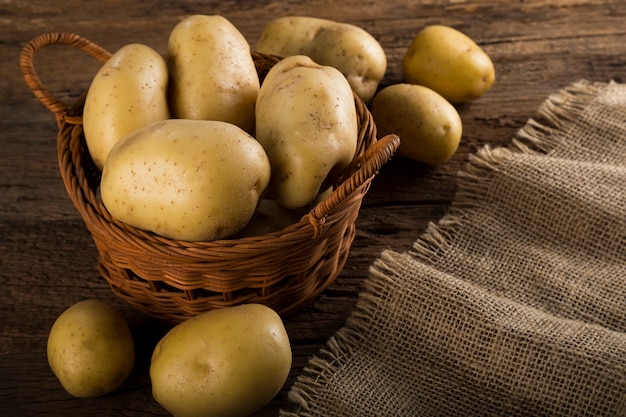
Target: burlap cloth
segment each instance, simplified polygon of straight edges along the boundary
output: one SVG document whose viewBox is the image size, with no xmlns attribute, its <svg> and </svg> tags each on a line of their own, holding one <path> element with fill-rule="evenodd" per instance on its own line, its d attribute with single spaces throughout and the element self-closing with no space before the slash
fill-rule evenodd
<svg viewBox="0 0 626 417">
<path fill-rule="evenodd" d="M 458 179 L 458 193 L 449 213 L 428 229 L 405 254 L 386 249 L 372 265 L 365 287 L 349 320 L 310 361 L 288 393 L 294 409 L 280 411 L 281 417 L 444 416 L 626 416 L 626 85 L 615 83 L 594 83 L 582 80 L 549 97 L 535 117 L 526 124 L 506 148 L 485 147 L 472 156 Z"/>
</svg>

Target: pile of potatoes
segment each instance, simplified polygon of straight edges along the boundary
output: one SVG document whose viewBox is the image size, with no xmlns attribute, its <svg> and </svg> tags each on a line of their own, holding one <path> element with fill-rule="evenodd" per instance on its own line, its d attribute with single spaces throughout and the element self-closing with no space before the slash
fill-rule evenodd
<svg viewBox="0 0 626 417">
<path fill-rule="evenodd" d="M 270 69 L 261 85 L 249 45 L 238 29 L 222 16 L 194 15 L 183 20 L 171 30 L 165 59 L 147 45 L 129 44 L 117 51 L 96 74 L 87 93 L 84 107 L 83 126 L 88 149 L 96 166 L 102 170 L 100 193 L 103 203 L 112 216 L 125 223 L 168 238 L 187 241 L 209 241 L 237 236 L 264 233 L 253 227 L 253 217 L 257 214 L 276 218 L 275 227 L 280 228 L 292 223 L 325 191 L 321 189 L 329 175 L 343 171 L 355 156 L 359 128 L 354 94 L 347 78 L 335 67 L 319 64 L 302 54 L 285 57 Z"/>
<path fill-rule="evenodd" d="M 83 125 L 87 146 L 94 163 L 102 172 L 100 191 L 103 203 L 112 216 L 125 223 L 175 240 L 203 241 L 263 234 L 292 224 L 330 189 L 326 188 L 327 177 L 346 168 L 356 152 L 358 129 L 354 94 L 370 106 L 380 136 L 394 132 L 402 139 L 397 154 L 427 164 L 445 163 L 457 150 L 462 134 L 462 123 L 454 104 L 474 99 L 485 93 L 496 79 L 492 61 L 469 37 L 449 27 L 434 24 L 419 32 L 407 50 L 402 63 L 405 82 L 379 89 L 387 67 L 386 52 L 372 35 L 355 25 L 318 18 L 295 16 L 274 19 L 264 27 L 255 49 L 259 52 L 284 57 L 269 72 L 261 85 L 248 42 L 233 24 L 220 15 L 193 15 L 180 21 L 170 33 L 166 58 L 146 45 L 134 43 L 120 48 L 95 75 L 85 100 Z"/>
</svg>

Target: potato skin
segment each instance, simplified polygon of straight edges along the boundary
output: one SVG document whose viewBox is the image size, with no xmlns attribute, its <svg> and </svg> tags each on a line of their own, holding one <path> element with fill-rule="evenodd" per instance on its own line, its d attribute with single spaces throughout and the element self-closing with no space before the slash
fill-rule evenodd
<svg viewBox="0 0 626 417">
<path fill-rule="evenodd" d="M 248 224 L 235 236 L 238 238 L 257 236 L 263 236 L 275 232 L 298 222 L 302 217 L 306 213 L 302 213 L 298 210 L 292 210 L 279 206 L 275 201 L 268 199 L 262 199 L 259 204 L 254 214 Z"/>
<path fill-rule="evenodd" d="M 184 19 L 173 28 L 168 40 L 168 63 L 170 75 L 170 101 L 173 117 L 201 120 L 217 120 L 232 123 L 252 134 L 254 127 L 254 108 L 260 85 L 258 74 L 250 52 L 250 47 L 245 38 L 233 24 L 221 15 L 193 15 Z"/>
<path fill-rule="evenodd" d="M 356 150 L 358 127 L 354 94 L 344 76 L 334 67 L 318 65 L 307 56 L 295 55 L 283 59 L 269 71 L 261 88 L 256 109 L 257 116 L 256 137 L 266 151 L 272 167 L 272 173 L 268 193 L 281 206 L 292 209 L 303 207 L 315 199 L 328 175 L 335 170 L 344 169 L 353 158 Z"/>
<path fill-rule="evenodd" d="M 488 91 L 495 81 L 495 69 L 493 63 L 489 57 L 473 40 L 463 33 L 453 28 L 442 25 L 433 25 L 425 28 L 417 34 L 408 48 L 403 58 L 402 65 L 404 77 L 407 83 L 423 85 L 437 92 L 452 103 L 462 103 L 478 98 Z"/>
<path fill-rule="evenodd" d="M 268 307 L 258 304 L 246 304 L 202 313 L 179 324 L 167 333 L 155 347 L 150 364 L 150 375 L 154 399 L 176 417 L 244 417 L 252 414 L 270 401 L 284 385 L 291 367 L 292 355 L 289 338 L 279 315 Z"/>
<path fill-rule="evenodd" d="M 93 79 L 86 96 L 83 115 L 83 129 L 89 152 L 96 166 L 101 170 L 112 147 L 122 138 L 135 129 L 156 121 L 164 120 L 170 117 L 167 95 L 168 71 L 164 58 L 151 48 L 142 44 L 133 43 L 122 47 L 102 66 Z"/>
<path fill-rule="evenodd" d="M 68 393 L 76 397 L 95 397 L 104 395 L 114 391 L 126 381 L 134 366 L 135 356 L 133 336 L 124 318 L 108 304 L 94 299 L 88 299 L 76 303 L 65 310 L 55 321 L 50 331 L 47 343 L 47 356 L 50 367 Z"/>
<path fill-rule="evenodd" d="M 409 158 L 426 164 L 437 164 L 445 162 L 457 151 L 462 135 L 462 121 L 456 109 L 440 95 L 427 87 L 405 83 L 391 85 L 381 90 L 375 97 L 372 104 L 372 115 L 375 121 L 380 137 L 393 132 L 400 137 L 401 142 L 396 154 L 402 157 Z"/>
<path fill-rule="evenodd" d="M 227 122 L 183 119 L 170 119 L 146 126 L 128 135 L 114 147 L 104 167 L 101 182 L 101 194 L 103 203 L 113 217 L 128 224 L 169 238 L 188 241 L 207 241 L 229 237 L 244 227 L 251 217 L 269 181 L 270 171 L 269 161 L 262 147 L 255 139 L 240 128 Z"/>
<path fill-rule="evenodd" d="M 256 48 L 260 52 L 285 57 L 293 55 L 306 55 L 318 64 L 335 67 L 344 74 L 353 90 L 363 101 L 368 102 L 376 92 L 379 83 L 385 74 L 387 66 L 387 58 L 384 50 L 378 41 L 367 31 L 357 26 L 341 22 L 318 18 L 302 16 L 289 16 L 274 19 L 264 27 Z"/>
</svg>

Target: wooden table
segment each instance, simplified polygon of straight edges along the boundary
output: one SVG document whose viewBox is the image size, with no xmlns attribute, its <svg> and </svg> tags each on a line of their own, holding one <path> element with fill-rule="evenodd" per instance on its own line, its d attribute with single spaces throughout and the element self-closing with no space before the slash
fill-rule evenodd
<svg viewBox="0 0 626 417">
<path fill-rule="evenodd" d="M 582 77 L 596 81 L 623 81 L 626 74 L 626 3 L 622 0 L 496 0 L 352 1 L 206 1 L 106 0 L 86 1 L 13 0 L 0 6 L 0 72 L 2 149 L 0 159 L 0 413 L 4 416 L 95 416 L 110 415 L 143 416 L 168 415 L 152 398 L 148 370 L 150 352 L 164 329 L 162 323 L 144 316 L 115 297 L 95 269 L 96 253 L 92 240 L 64 190 L 58 171 L 55 146 L 56 126 L 54 116 L 41 105 L 24 83 L 18 64 L 19 49 L 30 39 L 42 33 L 67 31 L 79 34 L 111 51 L 131 42 L 143 42 L 164 53 L 169 30 L 187 14 L 220 14 L 232 21 L 254 46 L 264 24 L 276 16 L 309 15 L 350 22 L 366 29 L 378 39 L 387 52 L 389 63 L 384 85 L 402 81 L 400 60 L 414 35 L 425 25 L 438 23 L 456 27 L 477 41 L 494 60 L 498 78 L 491 91 L 480 99 L 458 107 L 464 124 L 464 137 L 454 159 L 440 166 L 427 166 L 396 158 L 384 167 L 365 200 L 357 223 L 358 232 L 348 260 L 339 278 L 310 307 L 285 320 L 293 344 L 294 364 L 286 388 L 258 416 L 277 415 L 278 408 L 286 404 L 286 389 L 309 359 L 344 322 L 353 306 L 371 263 L 384 248 L 407 251 L 429 222 L 438 220 L 445 212 L 455 192 L 455 173 L 462 168 L 469 154 L 485 144 L 505 145 L 549 94 Z M 97 399 L 73 399 L 63 390 L 48 367 L 45 351 L 48 332 L 55 318 L 71 304 L 85 298 L 99 298 L 117 307 L 128 319 L 137 337 L 137 365 L 127 384 L 117 393 Z M 68 104 L 85 90 L 99 63 L 72 48 L 54 47 L 38 55 L 36 65 L 47 88 Z"/>
</svg>

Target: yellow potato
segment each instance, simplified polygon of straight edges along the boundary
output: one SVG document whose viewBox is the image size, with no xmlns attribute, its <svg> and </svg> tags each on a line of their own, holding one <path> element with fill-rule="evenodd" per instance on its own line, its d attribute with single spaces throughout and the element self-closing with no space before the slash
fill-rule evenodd
<svg viewBox="0 0 626 417">
<path fill-rule="evenodd" d="M 259 204 L 253 216 L 246 226 L 238 233 L 236 237 L 243 237 L 262 236 L 282 229 L 299 221 L 303 214 L 298 211 L 291 210 L 280 206 L 274 201 L 269 199 L 262 199 Z"/>
<path fill-rule="evenodd" d="M 121 48 L 102 66 L 93 79 L 86 96 L 83 118 L 83 129 L 89 152 L 97 167 L 101 169 L 112 147 L 124 136 L 136 129 L 153 122 L 170 118 L 167 96 L 168 72 L 165 60 L 155 51 L 149 47 L 141 44 L 130 44 Z"/>
<path fill-rule="evenodd" d="M 332 193 L 334 187 L 330 186 L 329 188 L 321 192 L 309 205 L 294 209 L 288 209 L 277 204 L 274 200 L 268 199 L 262 199 L 249 223 L 235 237 L 243 237 L 262 236 L 285 228 L 298 222 L 318 204 Z"/>
<path fill-rule="evenodd" d="M 456 109 L 440 95 L 427 87 L 410 84 L 395 84 L 382 89 L 375 97 L 372 104 L 372 113 L 380 136 L 392 133 L 397 134 L 400 138 L 401 142 L 396 155 L 408 158 L 427 164 L 437 164 L 445 162 L 456 152 L 462 136 L 462 124 L 460 116 Z"/>
<path fill-rule="evenodd" d="M 307 56 L 295 55 L 283 59 L 269 71 L 261 88 L 256 109 L 257 116 L 256 137 L 267 152 L 272 169 L 269 191 L 271 197 L 280 205 L 292 209 L 302 207 L 312 202 L 317 196 L 323 183 L 331 172 L 344 169 L 351 162 L 356 150 L 358 127 L 354 96 L 344 76 L 334 67 L 318 65 Z"/>
<path fill-rule="evenodd" d="M 245 38 L 232 23 L 222 16 L 216 15 L 194 15 L 186 18 L 176 25 L 170 34 L 168 42 L 168 62 L 170 74 L 170 100 L 173 117 L 179 118 L 226 121 L 234 124 L 253 134 L 254 124 L 254 109 L 260 83 L 256 68 L 250 52 L 250 47 Z"/>
<path fill-rule="evenodd" d="M 493 63 L 487 54 L 469 37 L 456 29 L 441 25 L 433 25 L 425 28 L 416 35 L 403 58 L 402 65 L 405 81 L 412 84 L 418 84 L 428 87 L 437 92 L 452 103 L 462 103 L 480 97 L 490 89 L 495 80 L 495 69 Z"/>
<path fill-rule="evenodd" d="M 265 405 L 277 394 L 284 384 L 291 368 L 292 356 L 289 338 L 279 315 L 268 307 L 257 304 L 247 304 L 202 313 L 181 323 L 168 332 L 156 346 L 151 359 L 150 374 L 153 395 L 156 401 L 176 417 L 242 417 L 250 415 Z"/>
<path fill-rule="evenodd" d="M 171 119 L 145 126 L 122 139 L 112 150 L 104 167 L 101 182 L 102 201 L 112 216 L 128 224 L 169 238 L 190 241 L 206 241 L 229 237 L 244 227 L 250 219 L 269 181 L 270 171 L 269 161 L 262 147 L 255 139 L 240 128 L 230 123 L 215 121 L 180 119 Z"/>
<path fill-rule="evenodd" d="M 265 26 L 256 47 L 257 51 L 284 57 L 294 55 L 306 55 L 319 64 L 335 67 L 344 74 L 353 90 L 363 101 L 368 102 L 373 96 L 377 89 L 379 83 L 385 74 L 387 65 L 386 54 L 379 42 L 367 31 L 355 25 L 318 18 L 301 16 L 280 17 L 271 21 Z"/>
<path fill-rule="evenodd" d="M 76 303 L 64 311 L 55 321 L 50 331 L 47 346 L 47 355 L 49 364 L 53 372 L 67 392 L 76 397 L 93 397 L 105 395 L 119 388 L 127 379 L 133 369 L 135 358 L 134 343 L 132 334 L 124 318 L 109 305 L 99 300 L 90 299 Z"/>
</svg>

